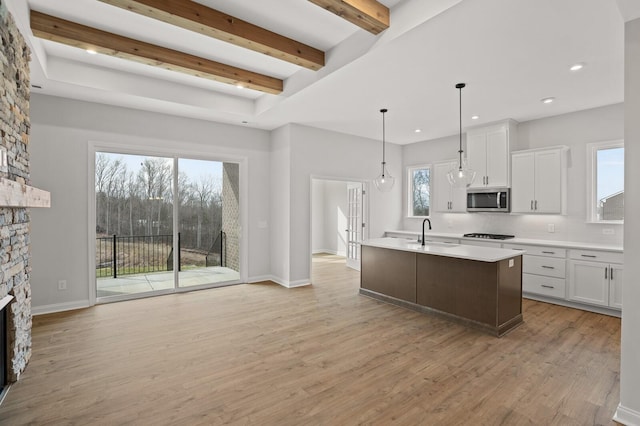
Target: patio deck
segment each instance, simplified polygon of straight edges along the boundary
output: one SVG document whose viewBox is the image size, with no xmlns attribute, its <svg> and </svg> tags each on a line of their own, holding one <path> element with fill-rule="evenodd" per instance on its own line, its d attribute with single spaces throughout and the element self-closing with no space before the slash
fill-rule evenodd
<svg viewBox="0 0 640 426">
<path fill-rule="evenodd" d="M 120 295 L 142 293 L 160 290 L 172 289 L 174 286 L 174 271 L 168 271 L 166 272 L 160 272 L 132 275 L 127 275 L 116 278 L 109 277 L 97 279 L 97 297 L 104 297 Z M 179 272 L 179 287 L 186 287 L 235 281 L 241 279 L 238 271 L 225 267 L 206 267 Z"/>
</svg>

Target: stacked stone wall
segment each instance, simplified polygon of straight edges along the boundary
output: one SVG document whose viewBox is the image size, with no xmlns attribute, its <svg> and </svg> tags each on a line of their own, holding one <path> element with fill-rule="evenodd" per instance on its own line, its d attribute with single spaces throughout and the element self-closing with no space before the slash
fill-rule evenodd
<svg viewBox="0 0 640 426">
<path fill-rule="evenodd" d="M 239 185 L 239 165 L 235 163 L 223 163 L 223 170 L 222 214 L 222 229 L 226 234 L 226 266 L 236 271 L 239 271 L 240 265 L 240 249 L 239 245 L 240 235 Z"/>
<path fill-rule="evenodd" d="M 0 146 L 6 150 L 8 167 L 0 169 L 0 177 L 25 184 L 30 184 L 28 147 L 30 130 L 29 112 L 30 82 L 29 64 L 30 51 L 6 7 L 5 1 L 0 0 Z M 29 233 L 30 223 L 29 210 L 22 208 L 9 208 L 0 206 L 0 298 L 11 294 L 15 298 L 8 307 L 8 349 L 9 363 L 8 380 L 12 382 L 17 380 L 20 374 L 25 368 L 31 356 L 31 292 L 29 276 L 31 270 Z"/>
</svg>

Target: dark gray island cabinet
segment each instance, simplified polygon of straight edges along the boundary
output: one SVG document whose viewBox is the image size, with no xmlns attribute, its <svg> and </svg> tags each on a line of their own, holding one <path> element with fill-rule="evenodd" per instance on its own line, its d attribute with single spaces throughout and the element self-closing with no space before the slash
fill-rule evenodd
<svg viewBox="0 0 640 426">
<path fill-rule="evenodd" d="M 522 323 L 522 256 L 520 252 L 516 255 L 510 250 L 494 248 L 438 243 L 423 246 L 406 240 L 390 238 L 379 238 L 362 242 L 361 284 L 360 293 L 386 302 L 423 312 L 437 314 L 458 322 L 484 330 L 500 337 Z"/>
</svg>

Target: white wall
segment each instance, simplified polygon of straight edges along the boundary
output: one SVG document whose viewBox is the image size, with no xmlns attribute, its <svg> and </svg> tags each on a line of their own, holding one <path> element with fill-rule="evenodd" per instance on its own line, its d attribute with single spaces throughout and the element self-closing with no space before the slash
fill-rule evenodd
<svg viewBox="0 0 640 426">
<path fill-rule="evenodd" d="M 570 148 L 569 153 L 567 215 L 513 215 L 501 213 L 460 213 L 432 213 L 433 227 L 434 231 L 459 233 L 476 232 L 510 233 L 525 238 L 611 243 L 621 245 L 623 240 L 623 225 L 586 224 L 586 143 L 620 139 L 624 139 L 624 104 L 617 104 L 593 109 L 520 123 L 518 127 L 518 149 L 526 149 L 565 145 Z M 457 153 L 458 141 L 455 135 L 450 137 L 403 146 L 403 162 L 404 166 L 454 159 Z M 403 229 L 419 231 L 420 220 L 406 218 L 406 207 L 403 207 Z M 602 235 L 603 228 L 614 229 L 615 235 Z M 547 224 L 555 224 L 555 233 L 547 233 Z M 407 205 L 405 196 L 403 205 Z M 405 187 L 407 179 L 403 179 Z"/>
<path fill-rule="evenodd" d="M 348 182 L 340 181 L 316 179 L 312 179 L 312 215 L 311 219 L 312 233 L 312 253 L 325 253 L 336 254 L 340 256 L 346 256 L 346 235 L 348 206 L 347 199 Z"/>
<path fill-rule="evenodd" d="M 35 209 L 31 211 L 32 223 L 32 304 L 35 312 L 86 306 L 89 302 L 89 286 L 91 273 L 88 269 L 89 241 L 94 237 L 88 228 L 89 196 L 89 142 L 126 145 L 134 149 L 173 151 L 186 156 L 201 156 L 213 158 L 223 156 L 246 159 L 248 166 L 248 235 L 251 242 L 248 246 L 248 263 L 246 272 L 249 280 L 270 276 L 269 241 L 269 229 L 260 225 L 269 222 L 270 184 L 269 133 L 265 131 L 170 116 L 40 95 L 31 95 L 31 133 L 30 154 L 33 185 L 51 191 L 52 207 L 48 209 Z M 57 281 L 67 279 L 67 291 L 57 291 Z"/>
<path fill-rule="evenodd" d="M 629 189 L 625 193 L 625 212 L 624 247 L 625 269 L 623 288 L 621 363 L 620 405 L 616 413 L 616 419 L 628 425 L 640 425 L 640 332 L 640 286 L 637 281 L 640 274 L 640 220 L 637 213 L 640 209 L 640 191 L 635 187 L 640 181 L 640 160 L 640 91 L 640 18 L 626 23 L 625 28 L 625 164 L 630 166 L 625 168 L 625 187 Z"/>
<path fill-rule="evenodd" d="M 325 205 L 324 201 L 326 180 L 316 179 L 312 179 L 311 190 L 311 206 L 312 210 L 311 215 L 311 231 L 312 253 L 321 253 L 325 252 Z"/>
<path fill-rule="evenodd" d="M 310 208 L 311 200 L 310 181 L 311 177 L 336 178 L 340 180 L 363 181 L 371 183 L 369 193 L 369 231 L 371 237 L 383 236 L 385 229 L 397 229 L 401 223 L 400 211 L 397 207 L 401 201 L 401 185 L 399 181 L 390 193 L 381 193 L 372 188 L 372 182 L 378 174 L 381 158 L 381 146 L 379 141 L 293 124 L 286 126 L 290 132 L 291 167 L 290 230 L 290 268 L 289 285 L 299 285 L 310 282 L 311 237 Z M 401 176 L 401 147 L 393 144 L 387 144 L 387 161 L 391 174 L 397 177 Z M 280 242 L 274 240 L 272 247 L 279 246 Z"/>
<path fill-rule="evenodd" d="M 290 129 L 287 125 L 272 132 L 270 146 L 270 163 L 271 199 L 269 204 L 271 221 L 270 236 L 270 269 L 271 279 L 283 285 L 289 286 L 290 272 L 290 254 L 291 176 Z"/>
</svg>

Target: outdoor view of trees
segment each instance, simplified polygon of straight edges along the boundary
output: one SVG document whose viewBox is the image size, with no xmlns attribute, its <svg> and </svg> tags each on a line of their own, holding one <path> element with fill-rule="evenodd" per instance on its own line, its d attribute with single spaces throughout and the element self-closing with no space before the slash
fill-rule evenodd
<svg viewBox="0 0 640 426">
<path fill-rule="evenodd" d="M 412 170 L 412 196 L 413 216 L 429 216 L 430 202 L 430 168 L 418 168 Z"/>
<path fill-rule="evenodd" d="M 163 244 L 170 246 L 172 241 L 170 237 L 173 232 L 173 159 L 154 157 L 131 156 L 106 153 L 97 153 L 95 166 L 96 204 L 96 237 L 163 236 L 167 236 Z M 201 254 L 202 261 L 193 261 L 204 265 L 204 256 L 212 247 L 222 228 L 222 172 L 221 163 L 190 160 L 184 160 L 185 170 L 181 170 L 178 175 L 178 198 L 181 257 L 183 256 L 182 250 L 190 251 Z M 98 249 L 97 257 L 105 256 L 97 263 L 105 263 L 110 254 L 107 249 Z M 189 163 L 198 164 L 197 170 L 188 168 Z M 211 166 L 210 170 L 202 169 L 208 162 Z M 184 165 L 180 159 L 179 169 Z M 161 250 L 157 246 L 152 250 Z M 124 257 L 129 258 L 125 252 Z"/>
</svg>

